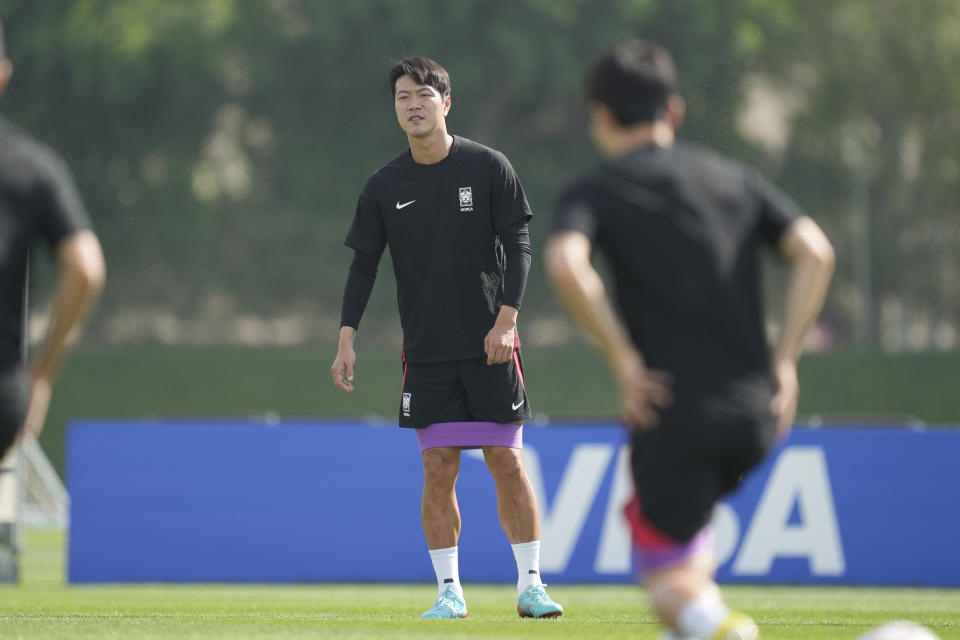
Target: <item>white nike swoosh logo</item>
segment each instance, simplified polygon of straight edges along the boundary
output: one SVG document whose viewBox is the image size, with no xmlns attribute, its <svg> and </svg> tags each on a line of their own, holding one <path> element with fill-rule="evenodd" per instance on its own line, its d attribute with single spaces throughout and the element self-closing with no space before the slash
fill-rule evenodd
<svg viewBox="0 0 960 640">
<path fill-rule="evenodd" d="M 415 199 L 410 201 L 402 204 L 398 201 L 397 200 L 396 206 L 396 210 L 400 210 L 414 203 Z"/>
<path fill-rule="evenodd" d="M 526 399 L 519 401 L 519 403 L 510 405 L 514 411 L 521 407 L 524 403 Z"/>
</svg>

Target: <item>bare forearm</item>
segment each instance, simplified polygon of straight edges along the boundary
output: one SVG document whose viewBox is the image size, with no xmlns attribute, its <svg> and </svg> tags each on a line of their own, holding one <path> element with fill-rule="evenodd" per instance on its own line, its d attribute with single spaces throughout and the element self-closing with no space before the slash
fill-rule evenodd
<svg viewBox="0 0 960 640">
<path fill-rule="evenodd" d="M 582 253 L 569 253 L 564 250 L 561 240 L 548 246 L 547 269 L 552 284 L 561 302 L 584 332 L 595 341 L 612 367 L 617 368 L 625 354 L 633 352 L 633 347 L 626 330 L 614 311 L 606 294 L 602 279 Z"/>
<path fill-rule="evenodd" d="M 349 326 L 342 326 L 340 329 L 338 346 L 342 348 L 345 347 L 352 348 L 356 335 L 356 329 Z"/>
<path fill-rule="evenodd" d="M 597 274 L 591 273 L 574 278 L 554 281 L 554 286 L 564 305 L 588 336 L 596 342 L 610 363 L 614 364 L 624 349 L 631 348 L 627 334 L 613 310 L 606 295 L 602 282 Z"/>
<path fill-rule="evenodd" d="M 496 325 L 503 327 L 515 327 L 517 323 L 518 313 L 518 309 L 505 304 L 501 306 L 496 322 Z"/>
<path fill-rule="evenodd" d="M 31 366 L 35 377 L 52 380 L 56 377 L 71 341 L 82 327 L 88 313 L 103 287 L 105 272 L 101 250 L 98 242 L 91 232 L 83 232 L 64 241 L 64 246 L 58 248 L 59 277 L 52 307 L 51 319 L 40 351 Z"/>
<path fill-rule="evenodd" d="M 610 303 L 601 278 L 590 262 L 590 241 L 585 234 L 572 231 L 556 233 L 549 241 L 546 252 L 546 266 L 549 277 L 561 302 L 587 334 L 595 341 L 605 357 L 620 389 L 621 403 L 621 420 L 631 428 L 652 428 L 659 422 L 658 409 L 668 406 L 672 401 L 669 375 L 664 372 L 654 372 L 646 368 L 642 356 L 632 342 L 626 329 Z"/>
<path fill-rule="evenodd" d="M 835 259 L 832 247 L 819 229 L 809 220 L 809 227 L 798 229 L 798 235 L 803 237 L 795 242 L 796 247 L 788 247 L 793 253 L 790 280 L 781 321 L 781 332 L 774 351 L 774 361 L 796 362 L 801 355 L 804 338 L 822 309 L 833 271 Z"/>
<path fill-rule="evenodd" d="M 832 266 L 810 260 L 796 265 L 791 278 L 782 319 L 782 329 L 774 353 L 774 360 L 789 360 L 795 362 L 799 359 L 804 338 L 821 311 L 832 272 Z"/>
</svg>

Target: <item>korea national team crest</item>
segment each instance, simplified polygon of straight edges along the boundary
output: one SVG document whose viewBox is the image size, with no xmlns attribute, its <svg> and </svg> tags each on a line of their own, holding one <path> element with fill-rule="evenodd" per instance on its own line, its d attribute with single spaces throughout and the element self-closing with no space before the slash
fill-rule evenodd
<svg viewBox="0 0 960 640">
<path fill-rule="evenodd" d="M 406 392 L 402 394 L 402 412 L 405 417 L 411 417 L 411 402 L 412 394 Z"/>
<path fill-rule="evenodd" d="M 461 212 L 466 212 L 473 211 L 473 206 L 472 187 L 461 187 L 459 190 L 459 199 L 461 210 Z"/>
</svg>

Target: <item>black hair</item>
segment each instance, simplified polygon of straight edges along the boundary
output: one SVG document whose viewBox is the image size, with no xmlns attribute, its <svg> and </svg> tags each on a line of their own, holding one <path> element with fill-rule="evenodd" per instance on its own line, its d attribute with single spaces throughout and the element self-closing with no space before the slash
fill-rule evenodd
<svg viewBox="0 0 960 640">
<path fill-rule="evenodd" d="M 676 92 L 677 74 L 672 57 L 666 49 L 652 42 L 636 39 L 621 43 L 597 60 L 588 76 L 587 89 L 589 99 L 606 105 L 621 125 L 628 126 L 640 123 L 657 121 L 665 115 L 669 99 Z"/>
<path fill-rule="evenodd" d="M 428 58 L 416 56 L 402 59 L 389 71 L 389 82 L 392 96 L 396 93 L 396 81 L 405 75 L 410 77 L 419 85 L 431 86 L 444 98 L 450 95 L 451 86 L 448 72 L 436 62 Z"/>
</svg>

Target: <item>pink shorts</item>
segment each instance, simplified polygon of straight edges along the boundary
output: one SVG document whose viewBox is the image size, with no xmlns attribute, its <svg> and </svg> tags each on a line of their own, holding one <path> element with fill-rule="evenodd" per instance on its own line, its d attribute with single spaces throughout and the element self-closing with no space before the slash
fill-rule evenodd
<svg viewBox="0 0 960 640">
<path fill-rule="evenodd" d="M 632 542 L 632 551 L 631 558 L 637 580 L 642 582 L 644 574 L 662 569 L 670 565 L 686 562 L 703 550 L 712 548 L 714 544 L 713 533 L 709 526 L 704 527 L 688 541 L 678 541 L 660 531 L 644 518 L 639 498 L 636 493 L 623 511 L 630 526 Z"/>
</svg>

